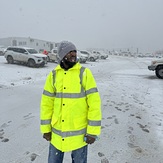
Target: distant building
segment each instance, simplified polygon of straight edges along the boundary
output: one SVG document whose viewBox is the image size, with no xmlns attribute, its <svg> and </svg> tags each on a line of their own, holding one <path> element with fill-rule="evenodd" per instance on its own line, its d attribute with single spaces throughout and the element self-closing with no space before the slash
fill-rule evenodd
<svg viewBox="0 0 163 163">
<path fill-rule="evenodd" d="M 0 45 L 3 45 L 4 47 L 13 46 L 17 46 L 30 47 L 36 49 L 37 51 L 41 51 L 45 50 L 49 51 L 57 46 L 57 43 L 53 42 L 47 41 L 36 39 L 29 37 L 8 37 L 6 38 L 0 38 Z"/>
</svg>

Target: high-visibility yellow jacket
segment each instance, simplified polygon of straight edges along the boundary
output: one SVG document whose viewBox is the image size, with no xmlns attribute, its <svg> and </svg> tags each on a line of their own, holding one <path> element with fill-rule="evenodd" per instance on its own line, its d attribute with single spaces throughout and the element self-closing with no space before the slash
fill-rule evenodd
<svg viewBox="0 0 163 163">
<path fill-rule="evenodd" d="M 67 71 L 62 69 L 59 64 L 52 72 L 50 72 L 46 80 L 42 96 L 41 103 L 41 111 L 40 115 L 41 119 L 41 132 L 44 133 L 52 132 L 52 136 L 51 143 L 58 149 L 64 152 L 74 150 L 82 147 L 88 144 L 84 140 L 84 134 L 99 135 L 101 130 L 101 102 L 99 93 L 97 89 L 96 83 L 90 69 L 82 67 L 79 62 L 77 64 Z"/>
</svg>

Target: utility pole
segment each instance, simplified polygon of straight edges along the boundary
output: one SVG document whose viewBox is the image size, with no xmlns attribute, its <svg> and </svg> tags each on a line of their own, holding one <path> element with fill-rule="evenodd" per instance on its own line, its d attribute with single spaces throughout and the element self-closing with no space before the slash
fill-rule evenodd
<svg viewBox="0 0 163 163">
<path fill-rule="evenodd" d="M 138 47 L 137 49 L 137 55 L 139 52 Z"/>
</svg>

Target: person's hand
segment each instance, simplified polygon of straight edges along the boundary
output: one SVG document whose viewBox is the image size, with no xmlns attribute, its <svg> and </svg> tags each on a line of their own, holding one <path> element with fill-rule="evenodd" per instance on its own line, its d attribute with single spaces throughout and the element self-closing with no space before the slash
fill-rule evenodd
<svg viewBox="0 0 163 163">
<path fill-rule="evenodd" d="M 47 140 L 48 141 L 52 140 L 51 139 L 51 132 L 47 133 L 45 133 L 43 134 L 43 138 Z"/>
<path fill-rule="evenodd" d="M 89 135 L 84 136 L 86 137 L 86 143 L 89 144 L 93 144 L 94 143 L 96 139 L 93 137 Z"/>
</svg>

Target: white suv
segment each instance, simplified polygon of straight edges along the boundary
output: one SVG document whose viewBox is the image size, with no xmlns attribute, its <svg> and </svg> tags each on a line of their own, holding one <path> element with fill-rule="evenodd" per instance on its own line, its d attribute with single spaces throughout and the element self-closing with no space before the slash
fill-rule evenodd
<svg viewBox="0 0 163 163">
<path fill-rule="evenodd" d="M 79 51 L 81 50 L 77 50 L 77 57 L 80 63 L 86 63 L 86 62 L 88 58 L 88 54 L 84 54 Z"/>
<path fill-rule="evenodd" d="M 156 76 L 161 79 L 163 79 L 163 59 L 159 59 L 159 60 L 152 61 L 151 63 L 152 64 L 148 66 L 148 69 L 152 71 L 155 71 Z"/>
<path fill-rule="evenodd" d="M 98 55 L 93 55 L 92 53 L 85 50 L 81 50 L 79 51 L 83 54 L 86 54 L 88 57 L 88 61 L 96 61 L 98 59 Z"/>
<path fill-rule="evenodd" d="M 50 61 L 57 62 L 58 61 L 57 54 L 57 49 L 53 49 L 48 53 L 47 57 L 47 61 L 50 62 Z"/>
<path fill-rule="evenodd" d="M 4 57 L 6 58 L 7 62 L 11 64 L 15 62 L 25 64 L 30 67 L 43 67 L 46 63 L 47 65 L 47 56 L 43 54 L 38 53 L 35 49 L 31 48 L 24 47 L 20 47 L 12 46 L 14 47 L 9 47 L 5 50 Z"/>
<path fill-rule="evenodd" d="M 108 55 L 104 53 L 97 51 L 92 51 L 93 54 L 97 54 L 99 57 L 99 59 L 104 59 L 108 58 Z"/>
</svg>

